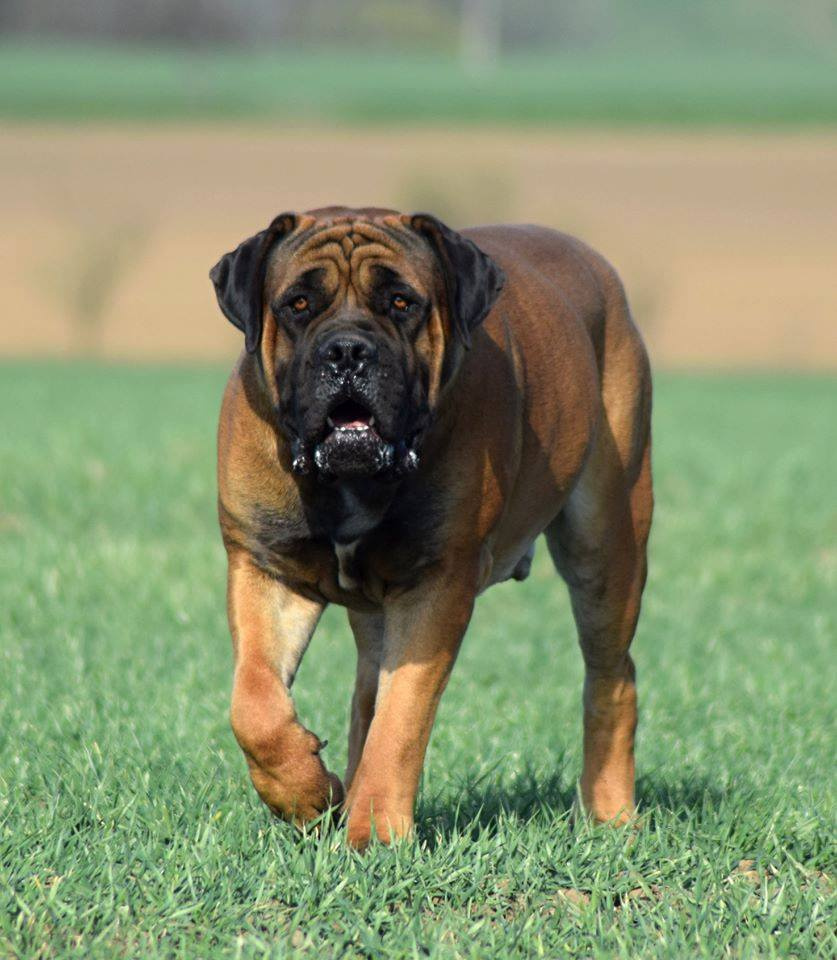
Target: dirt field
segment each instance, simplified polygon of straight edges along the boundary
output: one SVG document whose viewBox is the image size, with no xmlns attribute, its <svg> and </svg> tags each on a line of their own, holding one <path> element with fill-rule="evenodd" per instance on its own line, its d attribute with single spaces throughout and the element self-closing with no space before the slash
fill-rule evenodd
<svg viewBox="0 0 837 960">
<path fill-rule="evenodd" d="M 334 202 L 371 203 L 438 212 L 456 225 L 497 220 L 537 221 L 576 233 L 601 250 L 622 271 L 638 321 L 659 365 L 837 369 L 837 134 L 544 133 L 513 131 L 338 131 L 255 128 L 35 128 L 0 128 L 0 200 L 4 221 L 0 237 L 1 355 L 93 353 L 127 359 L 230 357 L 239 339 L 216 309 L 206 272 L 217 256 L 260 227 L 277 211 Z"/>
</svg>

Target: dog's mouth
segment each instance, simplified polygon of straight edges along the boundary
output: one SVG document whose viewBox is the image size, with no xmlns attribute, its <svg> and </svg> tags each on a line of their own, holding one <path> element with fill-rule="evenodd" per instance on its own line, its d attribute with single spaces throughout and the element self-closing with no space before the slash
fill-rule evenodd
<svg viewBox="0 0 837 960">
<path fill-rule="evenodd" d="M 376 417 L 365 404 L 353 398 L 339 398 L 332 406 L 326 418 L 324 435 L 314 450 L 314 462 L 321 476 L 339 478 L 356 478 L 376 475 L 391 465 L 394 451 L 393 445 L 384 441 L 376 428 Z"/>
<path fill-rule="evenodd" d="M 332 408 L 326 419 L 326 423 L 328 430 L 325 440 L 329 439 L 333 434 L 347 432 L 372 435 L 380 441 L 380 436 L 375 428 L 376 421 L 371 411 L 363 404 L 353 399 L 347 399 L 339 402 Z"/>
</svg>

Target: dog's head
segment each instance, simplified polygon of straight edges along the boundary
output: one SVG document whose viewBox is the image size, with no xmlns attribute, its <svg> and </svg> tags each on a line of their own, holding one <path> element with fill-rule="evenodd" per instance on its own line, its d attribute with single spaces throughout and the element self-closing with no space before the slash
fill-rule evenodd
<svg viewBox="0 0 837 960">
<path fill-rule="evenodd" d="M 395 477 L 416 467 L 421 440 L 443 389 L 452 378 L 473 330 L 485 319 L 505 281 L 501 269 L 472 242 L 427 214 L 403 215 L 386 210 L 329 208 L 305 214 L 281 214 L 266 228 L 220 259 L 210 273 L 223 314 L 244 332 L 247 351 L 258 355 L 282 428 L 291 442 L 296 473 L 315 471 L 323 479 L 370 476 Z"/>
</svg>

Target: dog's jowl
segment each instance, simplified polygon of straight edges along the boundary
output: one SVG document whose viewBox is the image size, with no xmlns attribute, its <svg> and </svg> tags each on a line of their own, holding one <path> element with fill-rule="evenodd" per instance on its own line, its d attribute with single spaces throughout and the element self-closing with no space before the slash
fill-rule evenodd
<svg viewBox="0 0 837 960">
<path fill-rule="evenodd" d="M 615 272 L 601 257 L 572 237 L 533 226 L 497 226 L 454 232 L 432 216 L 373 209 L 326 208 L 303 214 L 284 213 L 220 260 L 210 273 L 222 312 L 244 333 L 244 347 L 226 388 L 219 427 L 219 516 L 229 562 L 228 610 L 235 654 L 231 720 L 259 796 L 278 815 L 301 824 L 333 806 L 345 814 L 350 843 L 363 847 L 374 832 L 384 841 L 409 833 L 421 768 L 437 705 L 452 669 L 478 593 L 495 582 L 528 574 L 535 539 L 544 532 L 553 561 L 569 588 L 584 664 L 582 801 L 597 821 L 626 821 L 634 810 L 635 675 L 629 649 L 639 614 L 652 509 L 649 432 L 651 393 L 648 359 Z M 327 602 L 346 606 L 357 647 L 356 685 L 351 707 L 348 768 L 342 782 L 320 760 L 321 742 L 298 718 L 289 692 L 298 666 Z"/>
</svg>

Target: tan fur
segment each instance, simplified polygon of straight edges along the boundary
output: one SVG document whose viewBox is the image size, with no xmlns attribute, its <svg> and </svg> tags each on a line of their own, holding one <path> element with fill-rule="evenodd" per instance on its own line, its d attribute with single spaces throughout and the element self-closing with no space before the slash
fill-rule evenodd
<svg viewBox="0 0 837 960">
<path fill-rule="evenodd" d="M 301 823 L 342 799 L 342 785 L 321 765 L 318 739 L 299 724 L 287 688 L 325 603 L 346 605 L 358 647 L 357 687 L 353 701 L 345 805 L 350 843 L 363 847 L 374 831 L 383 840 L 409 833 L 423 759 L 435 714 L 479 591 L 523 569 L 533 540 L 542 532 L 569 588 L 585 665 L 583 803 L 597 820 L 625 820 L 633 812 L 633 741 L 637 715 L 634 670 L 628 649 L 635 630 L 646 571 L 645 549 L 651 521 L 650 377 L 647 359 L 616 274 L 600 257 L 575 239 L 538 227 L 492 227 L 463 231 L 507 273 L 507 285 L 473 342 L 452 382 L 441 384 L 442 362 L 452 334 L 440 278 L 428 244 L 392 211 L 330 209 L 301 217 L 312 232 L 302 244 L 282 244 L 267 274 L 265 302 L 315 262 L 326 265 L 333 290 L 350 299 L 373 261 L 392 263 L 437 305 L 415 348 L 432 371 L 435 421 L 425 442 L 420 480 L 443 499 L 443 550 L 425 563 L 421 541 L 394 542 L 383 527 L 368 536 L 361 552 L 340 558 L 329 545 L 312 541 L 272 552 L 259 540 L 252 518 L 267 513 L 293 519 L 301 514 L 300 480 L 290 473 L 288 445 L 274 423 L 276 384 L 262 375 L 256 357 L 243 353 L 230 378 L 221 412 L 218 471 L 221 525 L 230 560 L 229 609 L 236 654 L 232 720 L 257 790 L 273 811 Z M 261 352 L 265 371 L 287 362 L 288 343 L 266 307 Z"/>
</svg>

